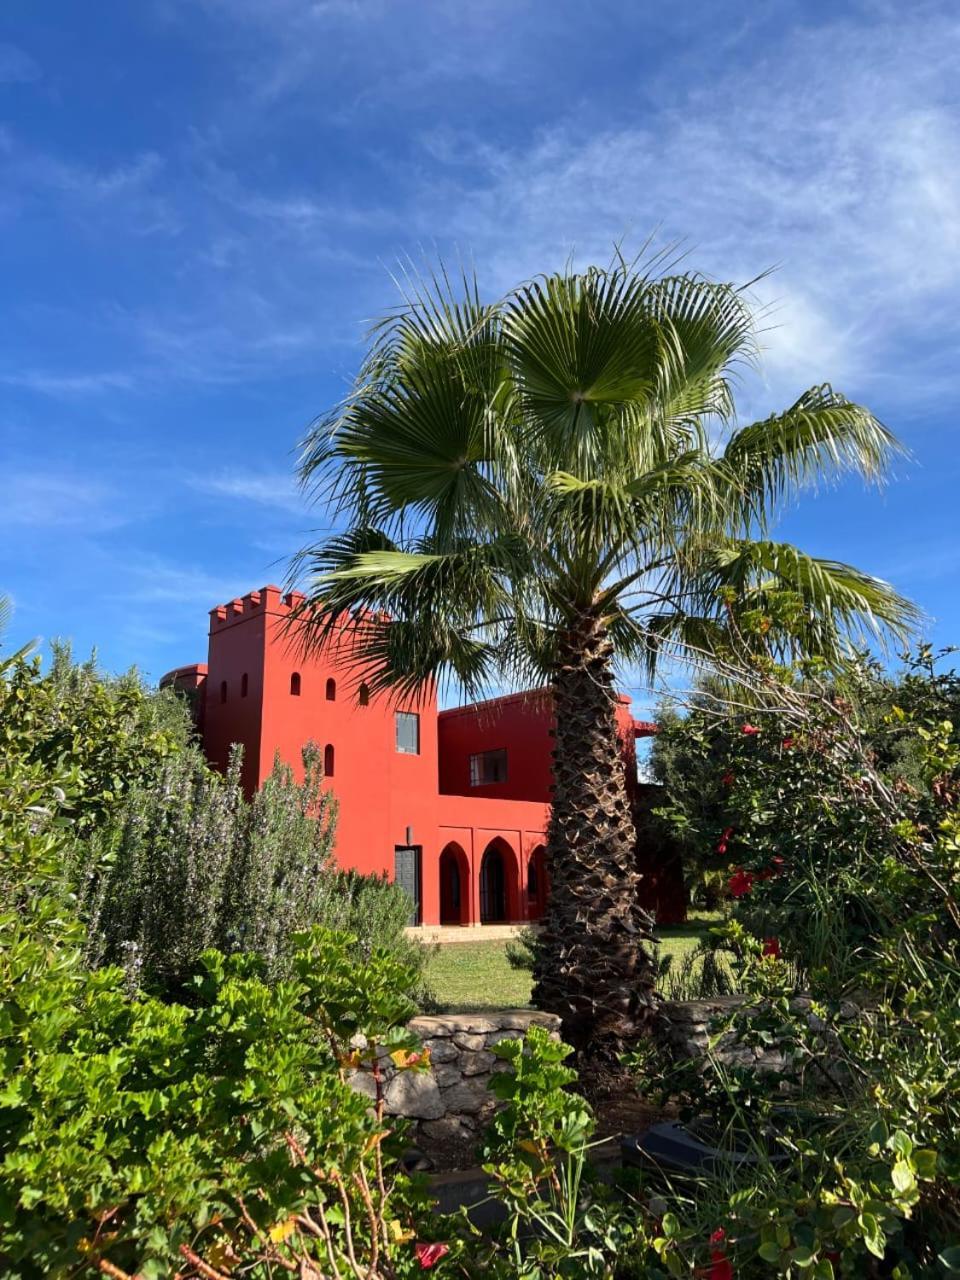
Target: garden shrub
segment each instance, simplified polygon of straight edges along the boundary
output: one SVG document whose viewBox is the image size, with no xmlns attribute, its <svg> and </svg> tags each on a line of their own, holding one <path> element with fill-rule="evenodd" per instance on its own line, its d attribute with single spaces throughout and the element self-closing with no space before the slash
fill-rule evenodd
<svg viewBox="0 0 960 1280">
<path fill-rule="evenodd" d="M 715 1057 L 673 1065 L 654 1049 L 637 1055 L 635 1064 L 643 1089 L 670 1099 L 719 1144 L 752 1145 L 759 1165 L 693 1180 L 669 1200 L 671 1231 L 664 1230 L 660 1261 L 676 1276 L 707 1263 L 710 1237 L 724 1275 L 943 1276 L 960 1269 L 960 844 L 960 744 L 950 712 L 957 680 L 937 674 L 930 651 L 922 651 L 896 683 L 861 661 L 829 674 L 811 663 L 794 670 L 761 660 L 740 667 L 739 714 L 701 706 L 671 732 L 682 735 L 707 801 L 696 804 L 679 792 L 678 819 L 704 836 L 703 861 L 725 868 L 735 912 L 722 940 L 734 955 L 744 1003 L 713 1028 L 717 1037 L 732 1028 L 742 1043 L 783 1055 L 779 1069 L 765 1072 L 725 1066 Z M 798 987 L 813 998 L 798 1002 Z"/>
<path fill-rule="evenodd" d="M 373 1100 L 349 1087 L 348 1072 L 365 1062 L 375 1066 L 378 1052 L 391 1052 L 401 1068 L 422 1069 L 418 1047 L 400 1025 L 413 1009 L 404 992 L 412 977 L 396 959 L 374 949 L 368 963 L 352 958 L 347 939 L 318 929 L 299 937 L 295 977 L 269 986 L 258 975 L 256 961 L 206 952 L 189 1006 L 129 995 L 120 969 L 86 970 L 79 948 L 63 944 L 52 953 L 38 932 L 7 916 L 0 925 L 0 982 L 5 993 L 0 1045 L 5 1071 L 0 1100 L 0 1275 L 7 1277 L 64 1277 L 97 1272 L 117 1277 L 220 1276 L 234 1273 L 263 1278 L 294 1269 L 304 1276 L 338 1275 L 402 1276 L 420 1269 L 416 1263 L 421 1200 L 398 1160 L 403 1125 L 385 1121 L 380 1086 Z"/>
<path fill-rule="evenodd" d="M 337 806 L 333 794 L 323 788 L 320 754 L 311 746 L 304 751 L 304 778 L 297 783 L 290 768 L 278 760 L 260 789 L 248 800 L 241 785 L 241 749 L 235 748 L 225 777 L 210 768 L 196 748 L 167 759 L 154 783 L 132 789 L 111 818 L 77 847 L 72 873 L 88 932 L 87 958 L 91 964 L 116 963 L 125 966 L 129 981 L 154 991 L 181 992 L 203 951 L 212 947 L 227 955 L 239 952 L 259 956 L 269 981 L 289 974 L 291 937 L 315 923 L 355 935 L 358 954 L 368 958 L 375 946 L 392 951 L 417 974 L 415 985 L 420 987 L 421 950 L 403 936 L 411 905 L 402 890 L 382 879 L 337 871 L 333 862 Z"/>
<path fill-rule="evenodd" d="M 0 687 L 0 733 L 10 749 L 50 773 L 77 770 L 77 780 L 64 811 L 80 834 L 91 830 L 107 818 L 131 786 L 149 784 L 169 757 L 183 751 L 194 734 L 186 704 L 171 691 L 150 691 L 135 671 L 114 678 L 99 671 L 94 659 L 80 665 L 74 661 L 68 647 L 54 644 L 50 669 L 44 673 L 40 659 L 23 651 L 6 660 Z"/>
</svg>

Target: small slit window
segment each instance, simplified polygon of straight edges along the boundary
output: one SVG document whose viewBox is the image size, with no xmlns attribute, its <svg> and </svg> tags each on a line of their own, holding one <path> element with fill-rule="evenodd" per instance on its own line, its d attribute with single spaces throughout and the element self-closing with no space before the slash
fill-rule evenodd
<svg viewBox="0 0 960 1280">
<path fill-rule="evenodd" d="M 222 681 L 220 685 L 220 699 L 221 703 L 225 703 L 227 700 L 227 681 Z"/>
<path fill-rule="evenodd" d="M 243 673 L 241 679 L 241 697 L 246 698 L 248 695 L 249 680 L 248 682 L 248 673 Z"/>
<path fill-rule="evenodd" d="M 360 706 L 368 706 L 369 702 L 369 688 L 366 683 L 362 683 L 359 687 L 358 694 L 358 702 Z"/>
<path fill-rule="evenodd" d="M 300 673 L 296 672 L 291 674 L 290 681 L 290 692 L 291 696 L 300 696 L 301 692 L 301 678 Z"/>
<path fill-rule="evenodd" d="M 335 750 L 333 744 L 327 744 L 324 749 L 324 775 L 328 778 L 334 776 L 335 770 Z"/>
<path fill-rule="evenodd" d="M 336 681 L 330 677 L 326 682 L 325 691 L 326 700 L 331 701 L 335 701 L 336 697 Z"/>
</svg>

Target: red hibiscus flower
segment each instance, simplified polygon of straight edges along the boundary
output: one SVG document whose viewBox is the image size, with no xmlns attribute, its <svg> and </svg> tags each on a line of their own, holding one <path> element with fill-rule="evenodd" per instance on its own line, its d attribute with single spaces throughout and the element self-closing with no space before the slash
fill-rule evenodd
<svg viewBox="0 0 960 1280">
<path fill-rule="evenodd" d="M 759 727 L 747 723 L 742 725 L 742 733 L 747 736 L 754 736 L 760 733 Z"/>
<path fill-rule="evenodd" d="M 795 739 L 791 736 L 783 738 L 782 744 L 782 748 L 786 750 L 792 749 L 795 744 Z"/>
<path fill-rule="evenodd" d="M 728 882 L 729 890 L 734 897 L 739 898 L 751 892 L 756 877 L 752 872 L 746 871 L 741 867 L 736 869 Z"/>
<path fill-rule="evenodd" d="M 723 831 L 716 847 L 716 852 L 721 855 L 727 853 L 728 842 L 734 831 L 734 827 L 728 827 Z"/>
<path fill-rule="evenodd" d="M 415 1255 L 422 1269 L 430 1269 L 449 1252 L 449 1247 L 444 1243 L 437 1242 L 433 1243 L 426 1243 L 418 1242 L 415 1246 Z"/>
<path fill-rule="evenodd" d="M 763 940 L 762 952 L 763 956 L 779 959 L 781 953 L 780 942 L 777 937 L 769 937 Z"/>
<path fill-rule="evenodd" d="M 735 776 L 732 770 L 728 770 L 721 778 L 721 784 L 727 787 L 732 786 L 735 780 Z"/>
</svg>

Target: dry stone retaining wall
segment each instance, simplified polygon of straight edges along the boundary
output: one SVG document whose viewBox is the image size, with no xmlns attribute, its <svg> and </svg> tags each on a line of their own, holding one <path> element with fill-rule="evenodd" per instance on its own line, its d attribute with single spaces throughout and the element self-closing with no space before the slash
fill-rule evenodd
<svg viewBox="0 0 960 1280">
<path fill-rule="evenodd" d="M 385 1051 L 380 1060 L 386 1113 L 414 1120 L 423 1133 L 434 1139 L 469 1138 L 486 1124 L 496 1103 L 487 1086 L 492 1074 L 509 1068 L 490 1049 L 502 1040 L 522 1038 L 533 1023 L 559 1035 L 559 1019 L 554 1015 L 525 1010 L 415 1017 L 407 1026 L 430 1049 L 430 1071 L 398 1071 Z M 374 1098 L 376 1088 L 368 1068 L 354 1072 L 350 1082 L 360 1091 Z"/>
<path fill-rule="evenodd" d="M 530 1026 L 537 1023 L 559 1037 L 559 1019 L 554 1015 L 528 1010 L 417 1016 L 407 1026 L 431 1050 L 429 1071 L 398 1071 L 385 1049 L 380 1054 L 386 1113 L 414 1120 L 419 1130 L 433 1140 L 468 1139 L 484 1128 L 497 1102 L 487 1087 L 493 1074 L 510 1068 L 490 1050 L 501 1040 L 522 1038 Z M 711 1025 L 734 1011 L 744 998 L 732 996 L 680 1002 L 664 1002 L 661 1006 L 661 1032 L 678 1058 L 704 1057 L 711 1039 Z M 781 1070 L 785 1063 L 778 1047 L 760 1047 L 743 1043 L 731 1030 L 712 1049 L 719 1060 L 729 1066 L 751 1067 L 761 1070 Z M 374 1099 L 376 1090 L 369 1068 L 354 1071 L 350 1082 L 360 1091 Z M 804 997 L 796 997 L 793 1006 L 806 1012 L 812 1003 Z M 807 1021 L 816 1030 L 818 1021 L 810 1010 Z M 859 1016 L 859 1010 L 851 1004 L 849 1017 Z"/>
</svg>

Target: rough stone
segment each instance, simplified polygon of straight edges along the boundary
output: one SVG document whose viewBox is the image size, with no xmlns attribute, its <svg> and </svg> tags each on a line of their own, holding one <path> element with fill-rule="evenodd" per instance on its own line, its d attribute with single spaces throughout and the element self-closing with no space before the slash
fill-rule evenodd
<svg viewBox="0 0 960 1280">
<path fill-rule="evenodd" d="M 486 1045 L 486 1037 L 482 1034 L 458 1033 L 453 1038 L 454 1044 L 463 1050 L 476 1051 L 483 1050 Z"/>
<path fill-rule="evenodd" d="M 439 1036 L 444 1037 L 452 1035 L 455 1031 L 461 1029 L 459 1024 L 444 1017 L 421 1015 L 412 1019 L 407 1025 L 409 1030 L 422 1039 L 426 1039 Z"/>
<path fill-rule="evenodd" d="M 459 1056 L 459 1051 L 449 1038 L 431 1038 L 424 1042 L 426 1048 L 430 1050 L 431 1062 L 436 1063 L 446 1063 L 456 1061 Z"/>
<path fill-rule="evenodd" d="M 526 1011 L 521 1010 L 505 1012 L 497 1015 L 497 1021 L 501 1029 L 510 1029 L 524 1032 L 532 1025 L 542 1026 L 552 1031 L 559 1031 L 560 1021 L 558 1015 L 534 1011 Z"/>
<path fill-rule="evenodd" d="M 347 1083 L 356 1091 L 376 1102 L 376 1085 L 372 1075 L 359 1069 L 349 1073 L 347 1077 Z"/>
<path fill-rule="evenodd" d="M 478 1052 L 464 1051 L 460 1057 L 460 1068 L 464 1076 L 476 1076 L 482 1074 L 489 1074 L 494 1064 L 497 1060 L 495 1055 L 482 1051 Z"/>
<path fill-rule="evenodd" d="M 481 1078 L 473 1077 L 442 1091 L 441 1098 L 442 1114 L 454 1115 L 459 1113 L 468 1114 L 477 1114 L 487 1102 L 492 1105 L 493 1100 L 487 1090 L 485 1081 Z"/>
<path fill-rule="evenodd" d="M 459 1083 L 463 1077 L 460 1068 L 456 1064 L 450 1063 L 443 1063 L 436 1066 L 433 1071 L 434 1078 L 441 1089 Z"/>
<path fill-rule="evenodd" d="M 423 1120 L 436 1120 L 444 1116 L 448 1108 L 445 1104 L 434 1076 L 428 1072 L 407 1071 L 398 1074 L 387 1084 L 384 1096 L 387 1113 Z"/>
</svg>

